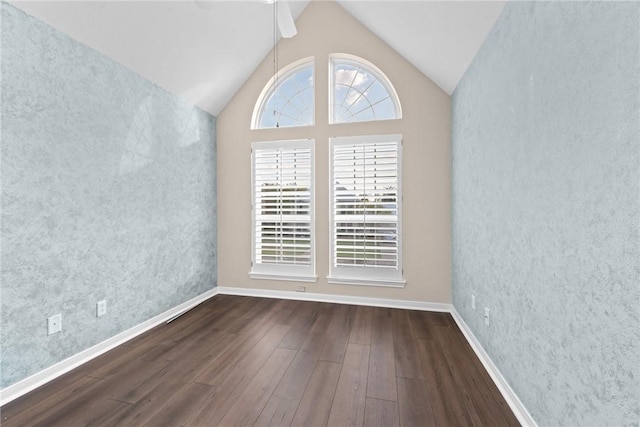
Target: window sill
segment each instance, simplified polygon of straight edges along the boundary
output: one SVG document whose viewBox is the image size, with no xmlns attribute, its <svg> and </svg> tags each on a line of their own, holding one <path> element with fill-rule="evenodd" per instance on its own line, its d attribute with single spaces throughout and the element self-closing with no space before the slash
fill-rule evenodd
<svg viewBox="0 0 640 427">
<path fill-rule="evenodd" d="M 365 279 L 337 277 L 331 277 L 327 276 L 327 282 L 330 284 L 353 285 L 362 286 L 393 287 L 396 288 L 404 288 L 406 284 L 406 280 L 385 280 Z"/>
<path fill-rule="evenodd" d="M 285 281 L 306 282 L 317 282 L 317 276 L 291 275 L 276 274 L 260 273 L 250 272 L 249 275 L 251 279 L 270 280 L 281 280 Z"/>
</svg>

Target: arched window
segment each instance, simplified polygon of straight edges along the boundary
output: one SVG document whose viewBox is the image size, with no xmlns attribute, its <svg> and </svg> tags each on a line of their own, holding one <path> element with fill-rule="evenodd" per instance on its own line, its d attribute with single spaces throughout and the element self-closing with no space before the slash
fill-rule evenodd
<svg viewBox="0 0 640 427">
<path fill-rule="evenodd" d="M 254 108 L 251 129 L 261 129 L 282 127 L 309 126 L 314 124 L 315 113 L 314 90 L 314 65 L 313 58 L 306 58 L 291 64 L 280 71 L 267 84 L 260 95 Z"/>
<path fill-rule="evenodd" d="M 332 54 L 330 60 L 330 86 L 329 119 L 331 124 L 379 120 L 398 119 L 402 117 L 400 102 L 393 86 L 385 75 L 374 65 L 363 59 L 352 55 L 340 54 Z"/>
<path fill-rule="evenodd" d="M 350 136 L 340 135 L 345 126 L 333 129 L 334 137 L 329 140 L 330 155 L 328 176 L 330 204 L 329 219 L 331 226 L 329 283 L 341 284 L 404 287 L 402 264 L 402 222 L 401 160 L 402 134 L 390 134 Z M 315 282 L 315 243 L 314 197 L 316 181 L 314 175 L 314 127 L 303 131 L 307 140 L 255 142 L 252 146 L 252 186 L 253 190 L 252 219 L 253 256 L 250 277 Z M 329 94 L 329 124 L 381 121 L 402 118 L 401 105 L 394 87 L 382 71 L 364 59 L 349 54 L 330 54 L 328 80 L 321 81 L 319 94 Z M 268 129 L 315 125 L 314 60 L 312 56 L 293 63 L 278 72 L 265 86 L 255 104 L 251 124 L 251 129 Z M 268 132 L 275 137 L 286 136 L 281 132 Z M 390 125 L 396 130 L 399 122 Z"/>
</svg>

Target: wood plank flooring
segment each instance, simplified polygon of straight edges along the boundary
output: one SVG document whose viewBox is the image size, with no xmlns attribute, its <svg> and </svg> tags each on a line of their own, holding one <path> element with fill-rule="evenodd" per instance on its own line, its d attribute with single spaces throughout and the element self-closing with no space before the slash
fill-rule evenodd
<svg viewBox="0 0 640 427">
<path fill-rule="evenodd" d="M 312 302 L 218 295 L 169 324 L 161 325 L 14 401 L 0 408 L 1 426 L 208 426 L 378 426 L 382 427 L 405 426 L 519 426 L 518 422 L 449 314 Z"/>
</svg>

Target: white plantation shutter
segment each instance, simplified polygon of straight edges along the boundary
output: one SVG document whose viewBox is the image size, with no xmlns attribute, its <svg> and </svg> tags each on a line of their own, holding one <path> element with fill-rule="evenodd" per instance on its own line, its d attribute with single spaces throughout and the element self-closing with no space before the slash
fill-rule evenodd
<svg viewBox="0 0 640 427">
<path fill-rule="evenodd" d="M 309 140 L 254 143 L 252 148 L 253 168 L 253 246 L 252 273 L 258 275 L 309 276 L 314 274 L 313 228 L 313 141 Z"/>
<path fill-rule="evenodd" d="M 394 282 L 402 280 L 400 228 L 401 196 L 400 167 L 401 135 L 382 135 L 363 137 L 335 138 L 331 142 L 332 253 L 331 278 L 362 280 L 368 282 Z"/>
</svg>

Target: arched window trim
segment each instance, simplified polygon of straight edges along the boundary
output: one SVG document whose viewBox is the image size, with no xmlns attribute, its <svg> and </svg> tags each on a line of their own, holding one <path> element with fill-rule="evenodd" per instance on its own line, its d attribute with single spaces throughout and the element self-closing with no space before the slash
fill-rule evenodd
<svg viewBox="0 0 640 427">
<path fill-rule="evenodd" d="M 268 128 L 262 128 L 260 125 L 261 120 L 264 109 L 271 96 L 276 91 L 275 83 L 276 77 L 274 74 L 262 90 L 254 107 L 251 123 L 251 130 L 262 129 L 270 129 Z M 278 80 L 279 82 L 283 82 L 292 75 L 301 70 L 309 66 L 315 68 L 314 57 L 306 57 L 293 62 L 279 70 L 277 74 Z M 311 124 L 301 126 L 299 127 L 315 126 L 315 104 Z M 315 70 L 314 71 L 314 88 L 315 86 Z M 315 103 L 315 95 L 314 97 L 314 105 Z"/>
<path fill-rule="evenodd" d="M 369 72 L 374 75 L 387 91 L 394 106 L 397 116 L 393 119 L 377 119 L 372 121 L 382 121 L 387 120 L 402 119 L 402 109 L 399 97 L 393 85 L 385 73 L 380 70 L 377 66 L 363 58 L 351 54 L 341 53 L 334 53 L 329 55 L 329 84 L 328 88 L 329 96 L 328 109 L 329 107 L 329 124 L 343 124 L 344 122 L 336 122 L 334 116 L 334 104 L 333 100 L 334 86 L 334 63 L 344 63 L 365 69 Z M 346 122 L 347 123 L 360 123 L 363 121 Z"/>
</svg>

